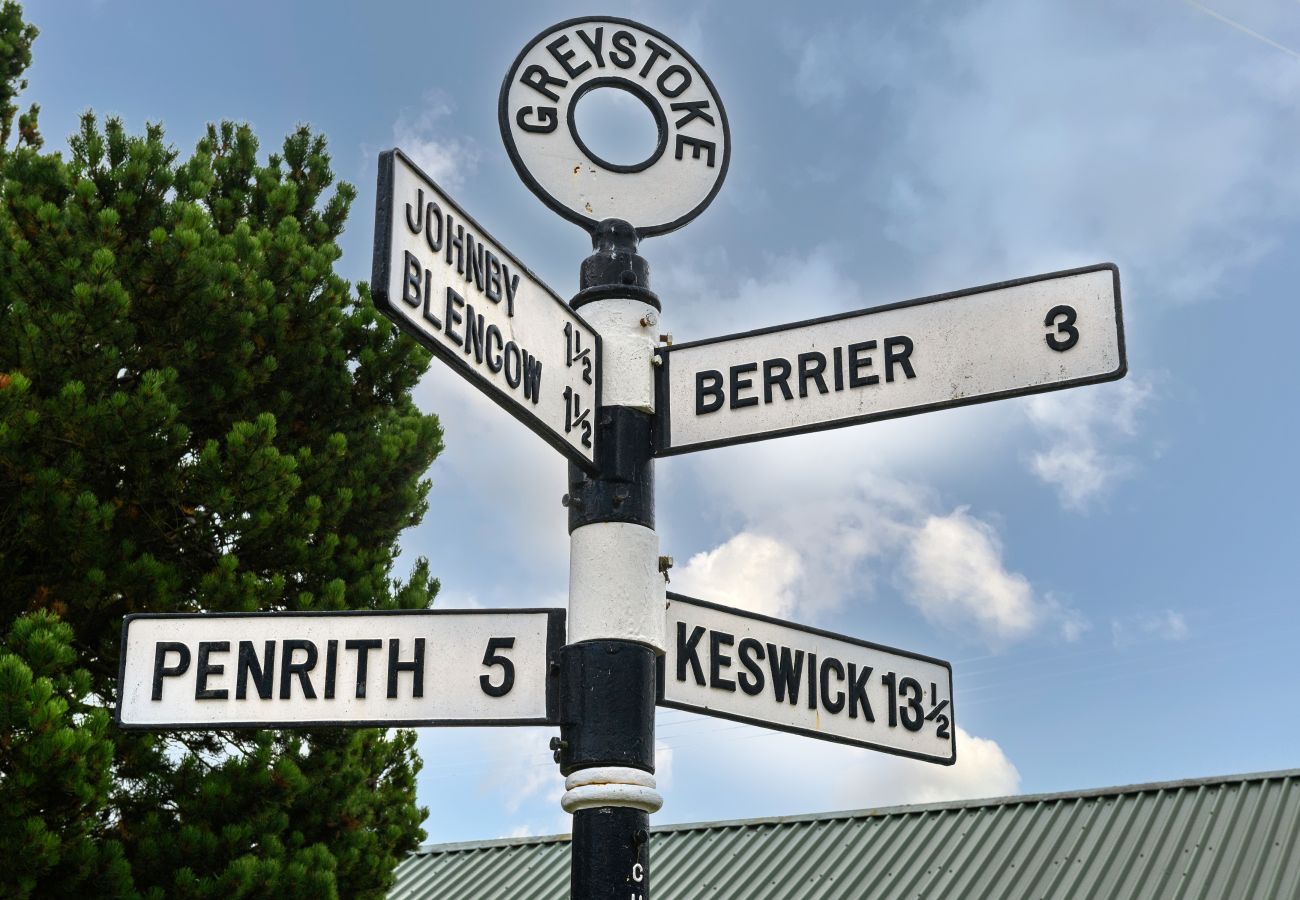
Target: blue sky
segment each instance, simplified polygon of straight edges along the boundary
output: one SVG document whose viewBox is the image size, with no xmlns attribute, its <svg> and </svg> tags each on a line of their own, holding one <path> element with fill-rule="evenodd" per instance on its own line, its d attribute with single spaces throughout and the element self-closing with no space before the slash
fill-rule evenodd
<svg viewBox="0 0 1300 900">
<path fill-rule="evenodd" d="M 529 194 L 509 164 L 495 123 L 499 81 L 527 39 L 565 17 L 598 13 L 631 17 L 676 38 L 709 73 L 726 105 L 734 140 L 730 173 L 713 206 L 683 231 L 643 243 L 668 330 L 681 342 L 1105 260 L 1122 271 L 1130 377 L 1111 384 L 673 458 L 657 464 L 659 529 L 678 590 L 954 661 L 960 763 L 952 770 L 673 711 L 659 716 L 661 823 L 794 813 L 1295 767 L 1300 735 L 1292 694 L 1300 596 L 1295 337 L 1300 228 L 1300 6 L 1286 0 L 1043 3 L 1036 0 L 881 3 L 288 3 L 49 2 L 28 4 L 40 30 L 27 99 L 41 102 L 43 133 L 57 147 L 85 108 L 121 115 L 134 131 L 160 120 L 179 149 L 191 149 L 209 119 L 249 120 L 269 150 L 300 121 L 328 134 L 338 175 L 360 188 L 340 268 L 352 280 L 368 279 L 377 152 L 400 145 L 561 296 L 573 294 L 588 238 Z M 442 416 L 448 449 L 432 468 L 431 514 L 402 539 L 406 558 L 425 554 L 444 583 L 440 606 L 563 606 L 568 588 L 563 462 L 557 454 L 435 361 L 418 391 L 419 405 Z M 448 841 L 566 830 L 546 729 L 422 730 L 420 792 L 431 840 Z"/>
</svg>

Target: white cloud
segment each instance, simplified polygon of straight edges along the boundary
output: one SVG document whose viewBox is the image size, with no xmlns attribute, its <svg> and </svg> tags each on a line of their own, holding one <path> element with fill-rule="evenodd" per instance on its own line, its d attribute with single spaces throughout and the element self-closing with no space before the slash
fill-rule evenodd
<svg viewBox="0 0 1300 900">
<path fill-rule="evenodd" d="M 1112 641 L 1115 647 L 1124 647 L 1139 643 L 1158 640 L 1175 642 L 1185 640 L 1191 633 L 1184 615 L 1171 609 L 1166 609 L 1152 613 L 1144 613 L 1123 618 L 1114 618 L 1111 623 Z"/>
<path fill-rule="evenodd" d="M 802 574 L 803 568 L 798 553 L 787 544 L 774 538 L 743 531 L 715 549 L 694 555 L 680 571 L 674 569 L 672 587 L 686 594 L 777 617 L 788 616 L 796 605 L 792 589 Z"/>
<path fill-rule="evenodd" d="M 1108 493 L 1117 481 L 1131 474 L 1135 467 L 1133 459 L 1109 449 L 1114 444 L 1136 436 L 1139 413 L 1145 409 L 1154 394 L 1150 380 L 1131 378 L 1127 380 L 1073 391 L 1038 395 L 1027 399 L 1024 409 L 1034 427 L 1047 442 L 1047 446 L 1034 452 L 1030 459 L 1031 471 L 1043 482 L 1055 488 L 1064 508 L 1081 511 Z"/>
<path fill-rule="evenodd" d="M 1238 271 L 1278 246 L 1279 223 L 1294 220 L 1300 204 L 1300 177 L 1291 163 L 1300 128 L 1292 113 L 1300 94 L 1294 59 L 1253 42 L 1185 6 L 1107 3 L 1064 6 L 1031 0 L 986 0 L 940 22 L 922 12 L 898 22 L 883 22 L 884 11 L 807 35 L 789 47 L 796 67 L 795 95 L 812 109 L 882 101 L 887 115 L 873 138 L 884 143 L 864 191 L 886 201 L 891 236 L 944 276 L 996 278 L 1116 258 L 1143 294 L 1187 300 L 1212 296 Z"/>
<path fill-rule="evenodd" d="M 863 766 L 860 773 L 844 781 L 845 799 L 849 806 L 882 806 L 940 802 L 1012 795 L 1020 790 L 1020 773 L 995 740 L 973 736 L 958 726 L 957 733 L 958 760 L 952 767 L 944 767 L 893 757 L 884 758 L 871 765 Z"/>
<path fill-rule="evenodd" d="M 663 728 L 664 739 L 680 751 L 672 789 L 665 794 L 665 808 L 656 820 L 665 822 L 803 814 L 827 810 L 882 807 L 1010 795 L 1020 791 L 1020 774 L 996 740 L 972 735 L 961 727 L 956 728 L 957 763 L 946 767 L 796 735 L 700 718 Z"/>
<path fill-rule="evenodd" d="M 1001 541 L 991 525 L 970 516 L 963 507 L 946 516 L 930 515 L 916 531 L 907 552 L 903 571 L 909 587 L 909 599 L 930 621 L 951 628 L 973 626 L 991 642 L 1000 644 L 1024 638 L 1039 625 L 1044 613 L 1028 580 L 1021 574 L 1007 571 L 1003 566 Z"/>
<path fill-rule="evenodd" d="M 427 174 L 436 182 L 446 188 L 454 188 L 462 185 L 476 171 L 481 154 L 473 139 L 461 136 L 443 136 L 446 130 L 445 121 L 455 109 L 440 91 L 434 90 L 426 94 L 420 107 L 403 109 L 393 129 L 394 142 Z"/>
</svg>

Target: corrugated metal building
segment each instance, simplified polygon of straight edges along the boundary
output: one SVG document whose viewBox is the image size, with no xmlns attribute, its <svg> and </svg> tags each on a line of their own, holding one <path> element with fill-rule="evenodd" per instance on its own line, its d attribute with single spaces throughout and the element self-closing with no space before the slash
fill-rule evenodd
<svg viewBox="0 0 1300 900">
<path fill-rule="evenodd" d="M 1300 770 L 990 800 L 922 805 L 805 816 L 670 826 L 654 829 L 651 847 L 652 888 L 654 900 L 852 898 L 1090 898 L 1296 900 L 1300 897 L 1300 774 Z M 562 900 L 567 897 L 569 850 L 567 835 L 429 846 L 399 865 L 393 900 Z"/>
</svg>

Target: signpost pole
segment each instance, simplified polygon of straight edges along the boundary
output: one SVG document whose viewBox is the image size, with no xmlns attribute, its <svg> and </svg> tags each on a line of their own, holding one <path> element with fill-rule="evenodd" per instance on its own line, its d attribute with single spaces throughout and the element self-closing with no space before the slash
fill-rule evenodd
<svg viewBox="0 0 1300 900">
<path fill-rule="evenodd" d="M 552 745 L 567 783 L 561 806 L 573 815 L 570 896 L 576 900 L 649 900 L 649 815 L 663 805 L 654 780 L 655 659 L 664 649 L 664 580 L 659 569 L 658 538 L 654 530 L 653 435 L 653 351 L 657 336 L 659 301 L 648 287 L 648 266 L 636 252 L 637 234 L 626 221 L 605 219 L 593 232 L 593 254 L 582 263 L 580 290 L 571 303 L 602 336 L 602 406 L 597 411 L 596 474 L 569 465 L 569 492 L 563 500 L 568 509 L 571 546 L 568 644 L 560 651 L 561 735 Z"/>
</svg>

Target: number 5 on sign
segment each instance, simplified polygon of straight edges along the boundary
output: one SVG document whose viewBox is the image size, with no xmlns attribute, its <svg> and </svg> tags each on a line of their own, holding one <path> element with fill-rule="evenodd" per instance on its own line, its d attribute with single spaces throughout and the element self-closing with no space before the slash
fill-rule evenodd
<svg viewBox="0 0 1300 900">
<path fill-rule="evenodd" d="M 1117 379 L 1127 371 L 1117 268 L 1110 263 L 1038 276 L 660 349 L 656 402 L 660 417 L 656 453 L 661 456 L 917 413 Z"/>
</svg>

